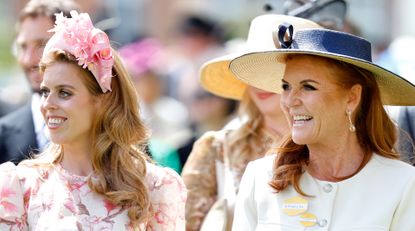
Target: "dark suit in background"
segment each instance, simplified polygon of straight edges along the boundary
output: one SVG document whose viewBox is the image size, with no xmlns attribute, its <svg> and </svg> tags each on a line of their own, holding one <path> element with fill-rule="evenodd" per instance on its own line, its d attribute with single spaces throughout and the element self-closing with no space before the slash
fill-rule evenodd
<svg viewBox="0 0 415 231">
<path fill-rule="evenodd" d="M 406 107 L 403 107 L 400 112 L 399 115 L 398 122 L 401 128 L 408 132 L 414 141 L 415 139 L 415 106 L 409 107 L 410 106 Z"/>
<path fill-rule="evenodd" d="M 34 124 L 31 109 L 31 105 L 30 101 L 26 105 L 8 114 L 0 119 L 0 164 L 8 161 L 12 161 L 16 163 L 30 156 L 30 154 L 38 149 L 38 145 L 36 140 L 36 136 L 34 128 Z"/>
<path fill-rule="evenodd" d="M 405 107 L 401 107 L 398 118 L 398 124 L 401 129 L 400 134 L 401 141 L 400 150 L 404 157 L 405 158 L 409 160 L 414 166 L 415 164 L 415 149 L 414 145 L 415 141 L 415 106 L 409 106 Z"/>
<path fill-rule="evenodd" d="M 17 108 L 17 106 L 10 104 L 0 99 L 0 117 L 2 117 Z"/>
</svg>

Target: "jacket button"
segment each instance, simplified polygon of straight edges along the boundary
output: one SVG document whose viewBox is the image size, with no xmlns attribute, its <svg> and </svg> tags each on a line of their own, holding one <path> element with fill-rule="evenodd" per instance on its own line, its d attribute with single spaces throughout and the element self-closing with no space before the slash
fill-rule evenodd
<svg viewBox="0 0 415 231">
<path fill-rule="evenodd" d="M 326 219 L 322 219 L 317 222 L 320 227 L 325 227 L 327 225 L 328 221 Z"/>
<path fill-rule="evenodd" d="M 327 184 L 323 186 L 323 191 L 327 193 L 329 193 L 333 190 L 333 186 L 331 184 Z"/>
</svg>

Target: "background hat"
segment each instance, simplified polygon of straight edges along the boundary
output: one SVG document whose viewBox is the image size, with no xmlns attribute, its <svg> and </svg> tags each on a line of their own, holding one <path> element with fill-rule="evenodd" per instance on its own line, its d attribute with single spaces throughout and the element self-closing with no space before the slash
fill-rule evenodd
<svg viewBox="0 0 415 231">
<path fill-rule="evenodd" d="M 309 19 L 323 26 L 324 28 L 338 30 L 342 30 L 345 21 L 347 10 L 347 4 L 345 0 L 285 0 L 282 6 L 284 14 Z"/>
<path fill-rule="evenodd" d="M 252 52 L 268 51 L 273 49 L 277 49 L 279 45 L 278 41 L 274 41 L 272 34 L 278 31 L 278 26 L 283 23 L 289 23 L 293 25 L 297 28 L 320 28 L 322 27 L 312 21 L 305 19 L 286 15 L 269 14 L 256 17 L 251 22 L 250 28 L 246 44 L 244 45 L 244 49 L 238 52 L 211 60 L 203 65 L 200 70 L 200 83 L 206 90 L 216 95 L 227 98 L 241 100 L 247 85 L 235 77 L 229 68 L 230 61 L 238 56 Z"/>
<path fill-rule="evenodd" d="M 162 46 L 156 39 L 150 38 L 145 38 L 145 39 L 128 44 L 122 47 L 118 51 L 126 65 L 128 69 L 133 75 L 132 77 L 135 78 L 140 75 L 149 71 L 154 71 L 156 68 L 156 64 L 159 59 L 162 50 Z"/>
<path fill-rule="evenodd" d="M 261 51 L 249 53 L 236 58 L 231 62 L 230 67 L 231 71 L 241 80 L 252 86 L 268 91 L 278 93 L 282 93 L 281 80 L 284 73 L 285 66 L 284 59 L 288 54 L 305 54 L 319 56 L 341 61 L 348 63 L 365 70 L 371 72 L 374 76 L 380 89 L 383 104 L 388 105 L 415 105 L 415 86 L 403 78 L 373 63 L 371 59 L 371 44 L 365 39 L 349 34 L 332 30 L 320 29 L 306 29 L 295 32 L 293 38 L 286 41 L 278 40 L 288 48 L 280 49 L 271 49 L 267 51 Z M 267 35 L 275 38 L 277 35 Z M 260 29 L 256 33 L 261 34 Z M 299 29 L 294 26 L 294 30 Z"/>
</svg>

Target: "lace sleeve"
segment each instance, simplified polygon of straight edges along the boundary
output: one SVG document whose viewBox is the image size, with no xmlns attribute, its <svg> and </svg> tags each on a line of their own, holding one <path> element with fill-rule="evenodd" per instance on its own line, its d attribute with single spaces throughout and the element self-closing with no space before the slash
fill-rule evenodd
<svg viewBox="0 0 415 231">
<path fill-rule="evenodd" d="M 194 144 L 193 149 L 182 171 L 182 176 L 188 190 L 188 198 L 186 206 L 186 230 L 191 231 L 199 230 L 203 220 L 211 207 L 217 199 L 217 187 L 215 165 L 215 161 L 218 157 L 218 149 L 214 144 L 214 132 L 209 132 L 203 136 Z"/>
</svg>

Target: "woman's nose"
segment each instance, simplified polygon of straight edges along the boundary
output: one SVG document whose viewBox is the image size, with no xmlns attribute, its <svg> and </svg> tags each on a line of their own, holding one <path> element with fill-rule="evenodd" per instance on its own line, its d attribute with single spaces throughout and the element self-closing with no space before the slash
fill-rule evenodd
<svg viewBox="0 0 415 231">
<path fill-rule="evenodd" d="M 52 110 L 57 108 L 57 106 L 54 98 L 53 95 L 50 94 L 46 96 L 42 96 L 42 102 L 41 107 L 46 110 Z"/>
<path fill-rule="evenodd" d="M 300 102 L 298 95 L 298 92 L 294 90 L 290 90 L 283 93 L 281 97 L 281 101 L 284 106 L 289 107 L 297 106 L 301 103 Z"/>
</svg>

